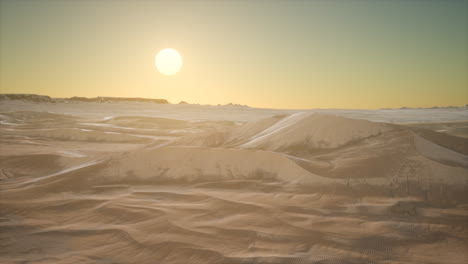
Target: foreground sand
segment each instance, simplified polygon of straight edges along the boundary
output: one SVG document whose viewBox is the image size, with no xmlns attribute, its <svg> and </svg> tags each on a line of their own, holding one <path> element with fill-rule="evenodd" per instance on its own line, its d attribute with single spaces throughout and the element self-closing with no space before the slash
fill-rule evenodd
<svg viewBox="0 0 468 264">
<path fill-rule="evenodd" d="M 365 112 L 353 112 L 358 119 L 348 118 L 350 114 L 297 112 L 271 110 L 218 108 L 212 109 L 196 106 L 171 106 L 136 115 L 139 104 L 97 106 L 102 111 L 80 115 L 81 107 L 58 106 L 74 115 L 42 112 L 48 105 L 11 102 L 23 111 L 3 111 L 0 116 L 0 229 L 0 262 L 5 263 L 466 263 L 468 259 L 468 156 L 466 121 L 460 120 L 459 113 L 438 113 L 436 123 L 417 123 L 429 119 L 422 112 L 402 117 L 393 112 L 388 118 L 381 113 L 369 115 L 388 123 L 364 121 Z M 409 125 L 387 124 L 396 119 L 411 121 Z"/>
</svg>

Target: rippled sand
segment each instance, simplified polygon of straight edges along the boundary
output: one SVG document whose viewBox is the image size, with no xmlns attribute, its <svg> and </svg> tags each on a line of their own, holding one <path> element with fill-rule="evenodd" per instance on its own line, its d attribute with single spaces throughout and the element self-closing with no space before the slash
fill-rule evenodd
<svg viewBox="0 0 468 264">
<path fill-rule="evenodd" d="M 468 153 L 465 123 L 448 125 L 459 137 L 440 131 L 443 123 L 406 126 L 365 121 L 327 115 L 306 113 L 264 116 L 260 113 L 247 124 L 244 119 L 225 121 L 211 117 L 204 119 L 168 119 L 166 113 L 151 116 L 125 115 L 106 117 L 55 114 L 33 111 L 2 112 L 0 116 L 0 231 L 0 262 L 5 263 L 466 263 L 468 243 Z M 245 109 L 230 109 L 230 116 L 235 118 L 235 111 L 241 111 L 240 117 L 246 115 Z"/>
</svg>

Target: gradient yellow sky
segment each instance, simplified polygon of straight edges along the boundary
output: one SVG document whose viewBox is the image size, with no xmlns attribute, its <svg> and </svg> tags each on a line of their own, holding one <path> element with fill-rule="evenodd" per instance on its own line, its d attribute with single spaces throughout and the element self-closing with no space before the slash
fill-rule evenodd
<svg viewBox="0 0 468 264">
<path fill-rule="evenodd" d="M 110 96 L 164 98 L 174 103 L 184 100 L 192 103 L 211 104 L 239 103 L 259 107 L 286 108 L 353 108 L 418 107 L 464 105 L 468 103 L 468 1 L 371 0 L 289 1 L 109 1 L 5 1 L 0 1 L 0 92 L 45 94 L 55 97 L 86 96 Z M 182 54 L 184 66 L 175 76 L 163 76 L 155 68 L 154 57 L 162 48 L 174 48 Z"/>
</svg>

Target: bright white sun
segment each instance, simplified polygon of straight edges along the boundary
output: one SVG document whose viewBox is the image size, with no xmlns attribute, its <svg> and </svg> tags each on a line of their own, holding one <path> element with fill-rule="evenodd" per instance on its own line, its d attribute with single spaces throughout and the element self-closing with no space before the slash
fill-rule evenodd
<svg viewBox="0 0 468 264">
<path fill-rule="evenodd" d="M 166 48 L 158 52 L 155 58 L 155 63 L 156 67 L 160 73 L 167 75 L 173 75 L 180 71 L 180 70 L 182 66 L 182 58 L 180 54 L 174 49 L 170 48 Z"/>
</svg>

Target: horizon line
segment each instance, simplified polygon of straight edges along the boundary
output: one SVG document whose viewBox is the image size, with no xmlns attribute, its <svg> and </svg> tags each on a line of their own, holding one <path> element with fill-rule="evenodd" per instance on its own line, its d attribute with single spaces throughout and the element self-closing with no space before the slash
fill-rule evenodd
<svg viewBox="0 0 468 264">
<path fill-rule="evenodd" d="M 212 104 L 190 103 L 181 99 L 179 103 L 172 103 L 168 100 L 164 98 L 142 97 L 109 96 L 97 96 L 93 97 L 79 96 L 76 95 L 68 97 L 55 97 L 48 95 L 41 94 L 23 93 L 0 93 L 0 99 L 21 100 L 29 100 L 26 98 L 20 98 L 16 99 L 8 98 L 1 98 L 1 96 L 5 95 L 28 96 L 33 96 L 46 97 L 52 99 L 60 99 L 69 100 L 73 98 L 92 99 L 106 98 L 111 99 L 138 99 L 147 100 L 148 104 L 152 100 L 159 100 L 163 101 L 159 103 L 155 102 L 152 103 L 163 104 L 172 104 L 170 105 L 184 104 L 206 106 L 226 106 L 230 105 L 261 109 L 293 110 L 394 110 L 417 109 L 426 109 L 449 108 L 464 108 L 468 107 L 468 103 L 464 105 L 456 105 L 438 106 L 438 105 L 427 107 L 410 106 L 394 107 L 366 108 L 285 108 L 263 107 L 258 107 L 245 104 L 237 103 L 232 102 L 224 104 Z M 94 102 L 92 101 L 83 101 L 81 102 Z"/>
</svg>

